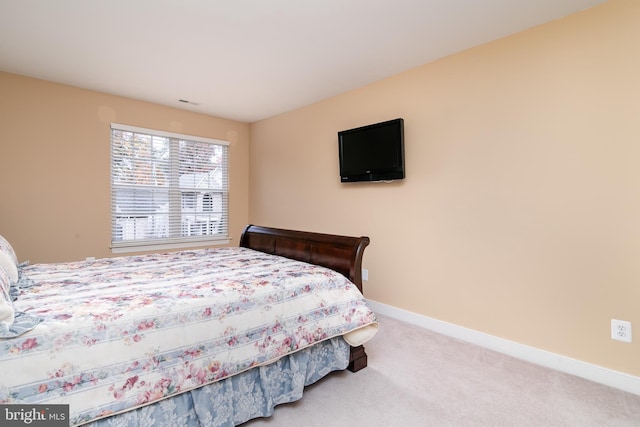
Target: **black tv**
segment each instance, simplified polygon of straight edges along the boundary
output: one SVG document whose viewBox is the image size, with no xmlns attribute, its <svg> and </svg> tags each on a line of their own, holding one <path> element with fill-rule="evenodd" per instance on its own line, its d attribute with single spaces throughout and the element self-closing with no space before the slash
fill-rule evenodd
<svg viewBox="0 0 640 427">
<path fill-rule="evenodd" d="M 339 154 L 339 165 L 341 182 L 386 181 L 405 179 L 404 142 L 404 122 L 402 118 L 396 119 L 338 132 Z"/>
</svg>

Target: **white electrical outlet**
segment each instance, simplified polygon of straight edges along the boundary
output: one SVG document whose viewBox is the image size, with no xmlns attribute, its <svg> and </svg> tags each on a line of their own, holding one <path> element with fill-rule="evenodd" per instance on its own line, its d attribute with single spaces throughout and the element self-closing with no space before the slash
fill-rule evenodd
<svg viewBox="0 0 640 427">
<path fill-rule="evenodd" d="M 364 281 L 368 281 L 368 270 L 366 269 L 362 269 L 362 280 Z"/>
<path fill-rule="evenodd" d="M 611 321 L 611 338 L 615 340 L 626 342 L 632 342 L 632 329 L 631 322 L 613 319 Z"/>
</svg>

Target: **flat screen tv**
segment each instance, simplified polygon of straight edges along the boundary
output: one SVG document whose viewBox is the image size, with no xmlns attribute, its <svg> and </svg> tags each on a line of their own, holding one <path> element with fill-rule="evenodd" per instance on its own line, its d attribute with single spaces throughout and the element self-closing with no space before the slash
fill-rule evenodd
<svg viewBox="0 0 640 427">
<path fill-rule="evenodd" d="M 338 132 L 339 154 L 339 165 L 341 182 L 382 181 L 405 179 L 404 144 L 404 122 L 402 118 L 396 119 Z"/>
</svg>

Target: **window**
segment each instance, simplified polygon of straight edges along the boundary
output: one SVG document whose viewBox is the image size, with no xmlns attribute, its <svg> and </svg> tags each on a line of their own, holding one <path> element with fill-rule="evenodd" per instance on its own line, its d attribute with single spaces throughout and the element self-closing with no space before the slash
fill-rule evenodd
<svg viewBox="0 0 640 427">
<path fill-rule="evenodd" d="M 111 174 L 112 252 L 121 252 L 202 245 L 214 243 L 228 243 L 228 142 L 146 129 L 116 124 L 111 124 Z"/>
</svg>

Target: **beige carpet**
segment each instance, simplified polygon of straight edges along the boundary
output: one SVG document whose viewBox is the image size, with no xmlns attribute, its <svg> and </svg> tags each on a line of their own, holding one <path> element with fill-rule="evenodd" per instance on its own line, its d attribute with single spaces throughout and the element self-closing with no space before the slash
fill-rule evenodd
<svg viewBox="0 0 640 427">
<path fill-rule="evenodd" d="M 380 332 L 365 346 L 369 357 L 368 368 L 356 373 L 344 372 L 334 373 L 306 389 L 301 401 L 277 407 L 273 417 L 247 422 L 244 427 L 275 426 L 281 427 L 350 426 L 358 427 L 405 426 L 464 427 L 468 426 L 603 427 L 640 426 L 640 396 L 628 393 L 506 356 L 499 353 L 443 336 L 391 318 L 380 316 Z"/>
</svg>

